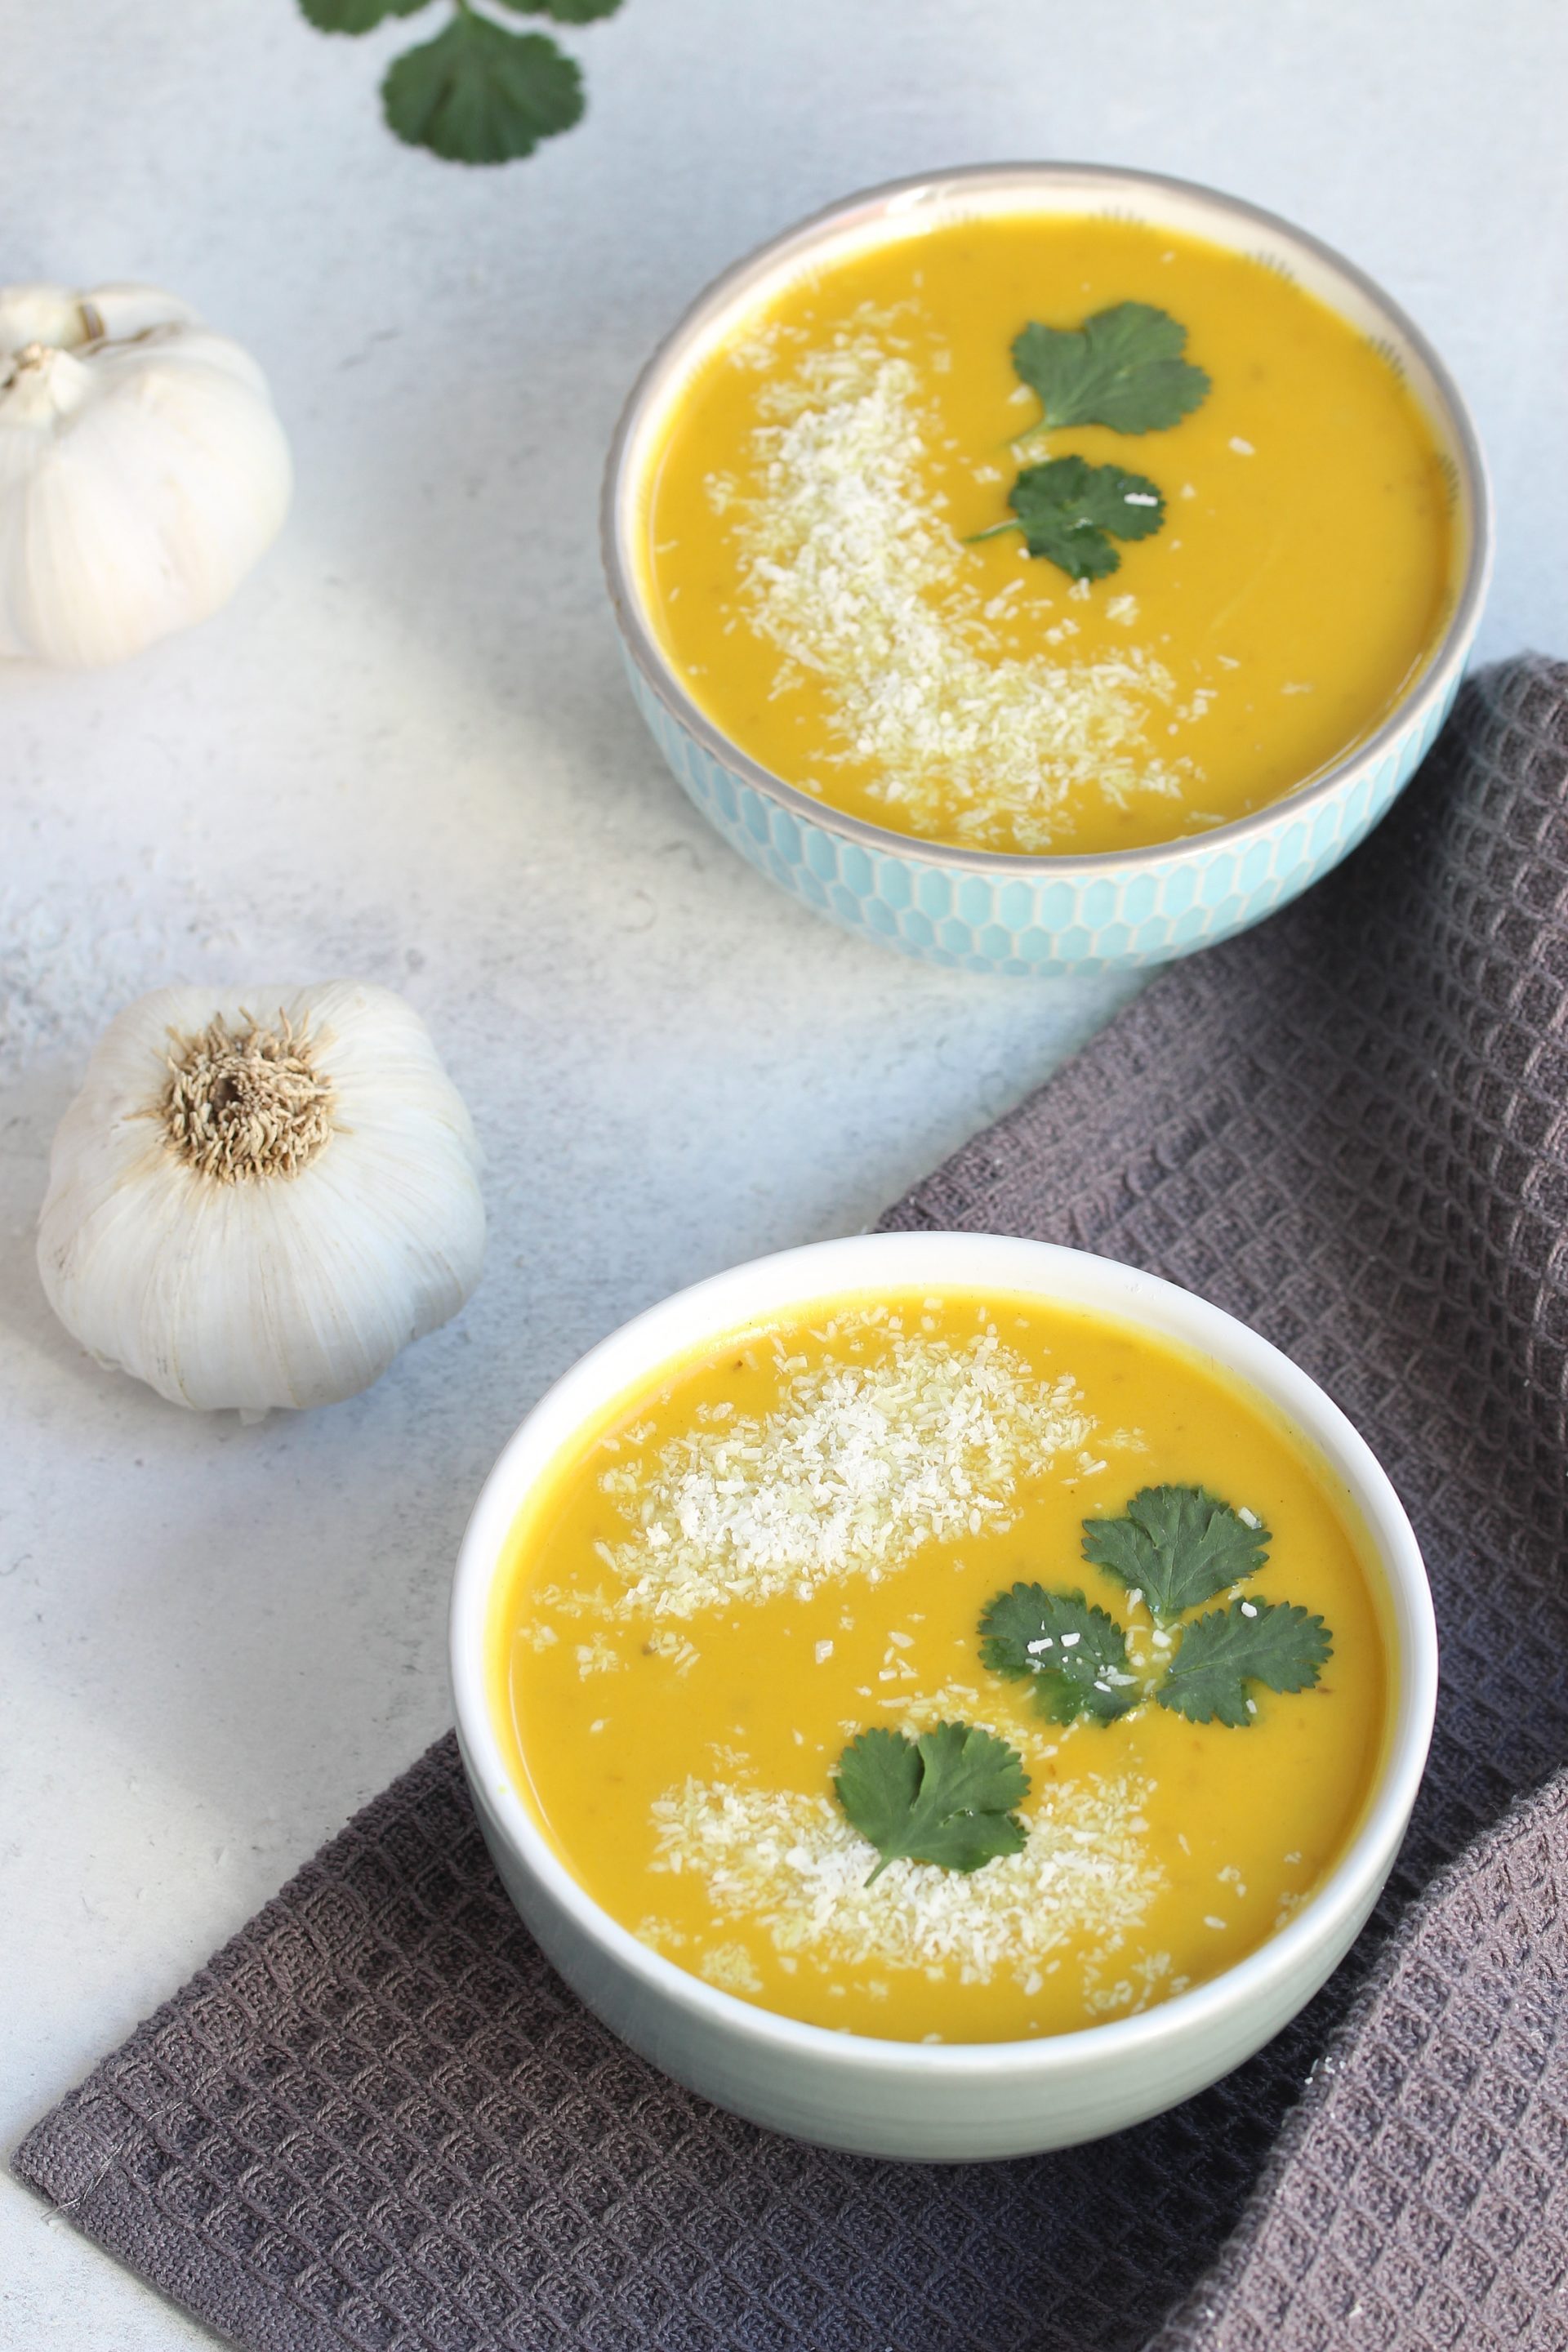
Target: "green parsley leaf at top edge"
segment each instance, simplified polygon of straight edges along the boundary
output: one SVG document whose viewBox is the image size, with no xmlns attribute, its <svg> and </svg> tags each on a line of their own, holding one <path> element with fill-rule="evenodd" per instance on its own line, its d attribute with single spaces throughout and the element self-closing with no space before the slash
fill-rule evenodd
<svg viewBox="0 0 1568 2352">
<path fill-rule="evenodd" d="M 1083 1520 L 1083 1557 L 1140 1592 L 1157 1622 L 1167 1622 L 1261 1569 L 1266 1559 L 1270 1531 L 1257 1518 L 1248 1520 L 1203 1487 L 1168 1485 L 1141 1489 L 1128 1503 L 1123 1516 Z"/>
<path fill-rule="evenodd" d="M 1138 1704 L 1143 1695 L 1138 1677 L 1129 1671 L 1124 1630 L 1105 1611 L 1087 1601 L 1082 1591 L 1051 1592 L 1037 1583 L 1019 1582 L 991 1600 L 980 1620 L 981 1660 L 988 1669 L 1010 1679 L 1029 1679 L 1037 1708 L 1050 1719 L 1067 1726 L 1084 1715 L 1108 1724 Z"/>
<path fill-rule="evenodd" d="M 357 36 L 365 34 L 390 17 L 407 17 L 428 5 L 428 0 L 300 0 L 300 11 L 308 22 L 322 32 Z"/>
<path fill-rule="evenodd" d="M 395 58 L 383 81 L 384 110 L 389 128 L 406 143 L 426 147 L 445 160 L 490 165 L 527 156 L 542 139 L 573 128 L 584 112 L 582 80 L 577 67 L 546 34 L 516 34 L 464 10 L 433 39 Z"/>
<path fill-rule="evenodd" d="M 1050 560 L 1075 580 L 1103 578 L 1119 569 L 1121 559 L 1108 534 L 1129 541 L 1142 539 L 1159 530 L 1164 519 L 1163 497 L 1151 479 L 1110 465 L 1091 466 L 1079 457 L 1068 456 L 1022 469 L 1007 496 L 1017 520 L 974 535 L 979 541 L 1013 529 L 1021 530 L 1030 556 Z"/>
<path fill-rule="evenodd" d="M 567 25 L 583 25 L 601 20 L 617 12 L 624 0 L 499 0 L 499 4 L 516 13 L 547 16 L 556 22 Z"/>
<path fill-rule="evenodd" d="M 1187 330 L 1164 311 L 1142 302 L 1125 301 L 1091 315 L 1079 330 L 1064 330 L 1031 322 L 1015 340 L 1011 352 L 1018 376 L 1040 399 L 1043 412 L 1036 431 L 1097 424 L 1129 435 L 1170 428 L 1202 404 L 1212 385 L 1207 372 L 1182 358 Z"/>
<path fill-rule="evenodd" d="M 1202 1725 L 1215 1719 L 1231 1727 L 1247 1727 L 1254 1719 L 1257 1706 L 1247 1697 L 1247 1685 L 1254 1682 L 1279 1693 L 1294 1693 L 1315 1685 L 1333 1646 L 1325 1621 L 1293 1604 L 1236 1600 L 1228 1608 L 1205 1613 L 1184 1628 L 1178 1650 L 1154 1695 L 1160 1705 Z"/>
<path fill-rule="evenodd" d="M 943 1722 L 914 1740 L 880 1727 L 861 1733 L 843 1750 L 833 1782 L 838 1801 L 853 1825 L 876 1849 L 880 1858 L 866 1882 L 868 1886 L 892 1861 L 906 1859 L 968 1874 L 994 1859 L 1022 1851 L 1026 1832 L 1011 1810 L 1027 1796 L 1030 1781 L 1013 1748 L 983 1728 Z"/>
</svg>

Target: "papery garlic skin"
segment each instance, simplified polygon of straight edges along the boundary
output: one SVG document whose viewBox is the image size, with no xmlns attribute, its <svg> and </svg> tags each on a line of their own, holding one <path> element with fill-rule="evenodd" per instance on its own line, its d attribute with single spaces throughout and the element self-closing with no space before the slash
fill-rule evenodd
<svg viewBox="0 0 1568 2352">
<path fill-rule="evenodd" d="M 155 288 L 116 284 L 78 292 L 36 284 L 0 289 L 0 654 L 71 667 L 113 663 L 219 609 L 274 539 L 290 503 L 292 474 L 289 447 L 259 368 L 237 343 L 206 329 L 185 302 Z"/>
<path fill-rule="evenodd" d="M 404 1347 L 450 1319 L 470 1295 L 480 1271 L 484 1237 L 479 1148 L 468 1115 L 418 1013 L 391 990 L 342 981 L 305 989 L 168 987 L 143 997 L 113 1020 L 92 1053 L 84 1086 L 57 1130 L 39 1229 L 38 1263 L 47 1295 L 64 1325 L 102 1364 L 132 1372 L 173 1402 L 199 1409 L 237 1408 L 246 1415 L 341 1401 L 374 1382 Z M 170 1134 L 171 1069 L 217 1019 L 239 1037 L 249 1023 L 268 1037 L 289 1033 L 326 1087 L 324 1137 L 296 1173 L 248 1172 L 226 1181 L 194 1166 Z"/>
</svg>

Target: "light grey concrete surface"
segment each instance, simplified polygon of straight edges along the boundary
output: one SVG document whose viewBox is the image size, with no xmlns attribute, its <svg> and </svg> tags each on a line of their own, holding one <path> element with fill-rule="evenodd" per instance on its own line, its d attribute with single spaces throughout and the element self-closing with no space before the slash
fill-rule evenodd
<svg viewBox="0 0 1568 2352">
<path fill-rule="evenodd" d="M 837 934 L 753 877 L 707 833 L 660 767 L 624 691 L 596 571 L 595 505 L 600 455 L 638 362 L 680 306 L 736 252 L 856 184 L 953 161 L 1047 154 L 1136 163 L 1206 179 L 1287 213 L 1356 257 L 1424 322 L 1471 394 L 1493 461 L 1502 512 L 1499 572 L 1482 653 L 1565 644 L 1564 622 L 1568 14 L 1552 0 L 643 0 L 570 41 L 589 67 L 589 121 L 528 163 L 468 173 L 396 147 L 378 121 L 378 70 L 423 20 L 356 43 L 315 35 L 285 0 L 80 0 L 51 9 L 5 0 L 0 19 L 0 278 L 146 277 L 181 290 L 262 358 L 296 444 L 299 497 L 285 539 L 225 615 L 118 672 L 77 677 L 0 668 L 0 2146 L 24 2128 L 447 1722 L 441 1630 L 450 1557 L 481 1472 L 531 1400 L 587 1342 L 672 1286 L 750 1254 L 859 1225 L 966 1134 L 1039 1081 L 1128 992 L 1125 985 L 1034 986 L 928 972 Z M 489 1265 L 472 1306 L 357 1402 L 254 1427 L 186 1415 L 86 1360 L 48 1316 L 32 1265 L 49 1138 L 99 1026 L 128 997 L 173 977 L 268 982 L 341 973 L 402 986 L 428 1017 L 489 1149 Z M 0 2344 L 22 2352 L 144 2352 L 207 2339 L 9 2182 L 0 2191 Z"/>
</svg>

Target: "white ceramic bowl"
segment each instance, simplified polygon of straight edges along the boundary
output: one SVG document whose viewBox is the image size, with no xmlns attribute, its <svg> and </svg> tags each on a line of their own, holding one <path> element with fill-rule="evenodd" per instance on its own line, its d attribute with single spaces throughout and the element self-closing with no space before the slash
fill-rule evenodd
<svg viewBox="0 0 1568 2352">
<path fill-rule="evenodd" d="M 1459 391 L 1419 329 L 1356 267 L 1303 231 L 1240 199 L 1182 181 L 1110 166 L 1029 163 L 963 168 L 890 184 L 843 200 L 738 262 L 702 294 L 651 359 L 628 400 L 608 457 L 600 519 L 605 571 L 634 697 L 677 780 L 718 832 L 759 871 L 838 924 L 940 965 L 1026 978 L 1156 964 L 1222 940 L 1276 910 L 1335 866 L 1384 814 L 1420 764 L 1451 704 L 1479 621 L 1490 568 L 1491 509 L 1481 448 Z M 1408 383 L 1435 435 L 1452 508 L 1458 548 L 1450 593 L 1430 653 L 1384 719 L 1341 758 L 1278 800 L 1210 831 L 1139 848 L 1047 857 L 963 849 L 890 830 L 831 807 L 763 767 L 729 739 L 688 691 L 647 615 L 639 556 L 650 457 L 689 376 L 772 290 L 823 260 L 930 225 L 994 210 L 1130 217 L 1247 254 L 1315 295 L 1374 344 Z"/>
<path fill-rule="evenodd" d="M 451 1669 L 460 1748 L 485 1838 L 517 1909 L 567 1982 L 632 2047 L 682 2084 L 749 2119 L 811 2141 L 907 2161 L 1000 2158 L 1093 2138 L 1152 2116 L 1212 2084 L 1271 2038 L 1322 1985 L 1363 1927 L 1398 1851 L 1426 1760 L 1436 1693 L 1436 1641 L 1430 1595 L 1415 1535 L 1385 1474 L 1345 1416 L 1301 1370 L 1244 1325 L 1178 1287 L 1110 1260 L 1040 1243 L 988 1235 L 917 1234 L 861 1235 L 776 1255 L 707 1280 L 645 1313 L 593 1349 L 541 1400 L 502 1453 L 479 1499 L 460 1549 L 450 1617 Z M 1391 1724 L 1378 1778 L 1347 1851 L 1293 1920 L 1254 1952 L 1210 1981 L 1132 2018 L 1028 2042 L 934 2046 L 839 2033 L 778 2016 L 714 1988 L 651 1950 L 590 1898 L 554 1853 L 505 1764 L 487 1703 L 484 1649 L 492 1580 L 518 1510 L 559 1452 L 606 1404 L 684 1352 L 752 1319 L 846 1293 L 943 1284 L 1083 1306 L 1132 1322 L 1216 1362 L 1270 1402 L 1310 1445 L 1365 1534 L 1384 1581 L 1394 1684 Z"/>
</svg>

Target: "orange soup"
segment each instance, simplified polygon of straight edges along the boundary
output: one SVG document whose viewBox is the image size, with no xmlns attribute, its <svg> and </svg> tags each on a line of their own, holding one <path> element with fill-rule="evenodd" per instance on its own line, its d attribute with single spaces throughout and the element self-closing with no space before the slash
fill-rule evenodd
<svg viewBox="0 0 1568 2352">
<path fill-rule="evenodd" d="M 826 257 L 761 299 L 683 386 L 646 474 L 641 584 L 658 636 L 688 690 L 731 741 L 773 773 L 835 807 L 899 831 L 958 846 L 1037 855 L 1131 848 L 1215 827 L 1281 797 L 1333 764 L 1387 718 L 1432 651 L 1451 602 L 1453 551 L 1447 487 L 1429 425 L 1386 356 L 1277 268 L 1218 246 L 1121 219 L 1016 213 L 894 226 L 881 243 Z"/>
<path fill-rule="evenodd" d="M 969 2042 L 1056 2033 L 1133 2013 L 1230 1966 L 1287 1922 L 1340 1854 L 1368 1796 L 1383 1747 L 1389 1674 L 1374 1587 L 1329 1479 L 1268 1406 L 1202 1362 L 1121 1322 L 1033 1302 L 950 1292 L 845 1300 L 740 1331 L 655 1378 L 563 1454 L 516 1523 L 496 1586 L 487 1654 L 492 1710 L 517 1784 L 579 1883 L 632 1933 L 713 1985 L 794 2018 L 887 2038 Z"/>
</svg>

